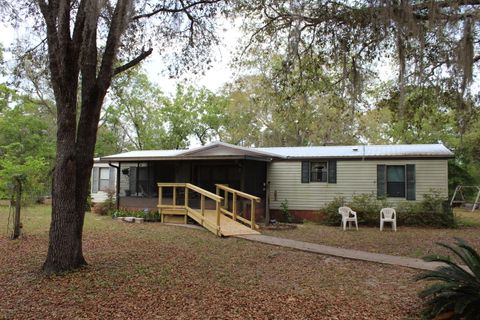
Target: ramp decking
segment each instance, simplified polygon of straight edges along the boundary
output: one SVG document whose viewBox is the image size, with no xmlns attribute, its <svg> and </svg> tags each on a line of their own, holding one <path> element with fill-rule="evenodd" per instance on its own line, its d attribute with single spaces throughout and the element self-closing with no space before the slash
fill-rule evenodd
<svg viewBox="0 0 480 320">
<path fill-rule="evenodd" d="M 205 228 L 218 236 L 226 236 L 259 235 L 258 227 L 255 223 L 255 203 L 260 201 L 260 198 L 227 187 L 222 185 L 217 185 L 217 194 L 213 194 L 208 191 L 188 183 L 159 183 L 159 201 L 158 208 L 162 222 L 168 222 L 187 223 L 187 217 L 189 217 Z M 250 221 L 240 216 L 237 211 L 237 197 L 247 198 L 251 203 Z M 163 204 L 163 190 L 166 188 L 173 188 L 173 197 L 170 204 Z M 196 192 L 200 197 L 200 208 L 195 208 L 190 206 L 189 194 Z M 177 204 L 177 189 L 183 192 L 183 204 Z M 228 196 L 229 192 L 232 196 L 232 211 L 228 211 Z M 225 198 L 219 195 L 220 191 L 224 192 Z M 210 204 L 206 207 L 206 201 Z M 216 209 L 209 209 L 213 206 Z"/>
</svg>

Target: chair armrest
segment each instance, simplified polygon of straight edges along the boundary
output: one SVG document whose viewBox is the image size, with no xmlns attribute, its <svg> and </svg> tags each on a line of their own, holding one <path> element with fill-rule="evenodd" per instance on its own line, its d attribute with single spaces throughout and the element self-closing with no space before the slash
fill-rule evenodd
<svg viewBox="0 0 480 320">
<path fill-rule="evenodd" d="M 356 218 L 357 217 L 357 213 L 354 211 L 350 211 L 350 215 L 351 214 Z"/>
</svg>

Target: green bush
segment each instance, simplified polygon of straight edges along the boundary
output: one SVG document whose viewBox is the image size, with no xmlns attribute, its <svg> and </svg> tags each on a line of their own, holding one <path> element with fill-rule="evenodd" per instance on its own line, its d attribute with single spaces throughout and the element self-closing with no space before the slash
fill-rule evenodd
<svg viewBox="0 0 480 320">
<path fill-rule="evenodd" d="M 445 265 L 437 268 L 433 271 L 428 271 L 418 276 L 417 280 L 435 281 L 435 283 L 420 292 L 419 296 L 424 299 L 425 305 L 423 312 L 424 318 L 431 319 L 479 319 L 480 311 L 480 255 L 474 248 L 464 241 L 457 238 L 454 246 L 446 244 L 438 243 L 443 247 L 448 249 L 458 257 L 466 267 L 465 269 L 461 266 L 453 261 L 448 257 L 436 255 L 429 256 L 424 258 L 424 261 L 442 263 Z"/>
<path fill-rule="evenodd" d="M 338 213 L 338 208 L 345 205 L 346 202 L 344 197 L 338 196 L 340 197 L 335 197 L 333 201 L 328 203 L 326 206 L 321 209 L 321 212 L 325 213 L 326 217 L 324 223 L 328 225 L 340 225 L 341 221 L 341 217 Z"/>
<path fill-rule="evenodd" d="M 379 220 L 379 213 L 382 207 L 390 207 L 385 201 L 381 201 L 377 200 L 374 194 L 370 193 L 371 194 L 362 194 L 354 195 L 348 205 L 353 211 L 357 212 L 358 223 L 366 225 L 374 225 L 378 224 Z"/>
<path fill-rule="evenodd" d="M 159 211 L 151 211 L 147 209 L 143 210 L 137 210 L 117 209 L 119 210 L 112 211 L 111 214 L 112 218 L 123 217 L 127 217 L 144 218 L 146 222 L 147 221 L 160 221 L 160 216 L 158 212 Z"/>
<path fill-rule="evenodd" d="M 344 197 L 337 197 L 320 210 L 327 215 L 324 224 L 331 225 L 340 225 L 341 217 L 338 213 L 338 208 L 342 206 L 347 206 L 357 213 L 358 220 L 359 224 L 377 226 L 379 223 L 381 208 L 388 207 L 395 207 L 397 214 L 397 225 L 423 226 L 442 227 L 453 227 L 456 225 L 453 213 L 447 201 L 437 193 L 434 192 L 424 195 L 423 200 L 418 202 L 404 201 L 395 205 L 388 203 L 386 199 L 376 199 L 374 194 L 364 194 L 354 195 L 350 201 L 346 201 Z"/>
<path fill-rule="evenodd" d="M 280 208 L 282 216 L 282 220 L 289 223 L 293 222 L 293 218 L 289 211 L 288 200 L 286 199 L 280 203 Z"/>
<path fill-rule="evenodd" d="M 424 198 L 421 202 L 411 203 L 407 202 L 401 203 L 397 206 L 397 223 L 404 225 L 426 226 L 439 227 L 455 227 L 456 225 L 452 209 L 450 207 L 448 201 L 447 201 L 437 193 L 424 194 Z"/>
<path fill-rule="evenodd" d="M 87 197 L 85 208 L 85 211 L 89 212 L 93 209 L 92 208 L 93 205 L 92 200 L 90 193 Z"/>
<path fill-rule="evenodd" d="M 114 198 L 114 192 L 108 191 L 107 194 L 107 199 L 103 202 L 94 204 L 92 208 L 92 212 L 96 214 L 103 215 L 111 215 L 115 210 L 116 204 Z"/>
</svg>

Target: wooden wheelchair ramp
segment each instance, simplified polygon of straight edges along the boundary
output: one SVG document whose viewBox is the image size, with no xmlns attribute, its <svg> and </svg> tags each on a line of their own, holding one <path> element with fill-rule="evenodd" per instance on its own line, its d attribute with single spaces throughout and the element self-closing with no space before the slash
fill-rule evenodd
<svg viewBox="0 0 480 320">
<path fill-rule="evenodd" d="M 261 234 L 256 230 L 259 226 L 255 224 L 255 209 L 256 203 L 260 202 L 260 198 L 250 195 L 223 185 L 216 185 L 217 189 L 216 195 L 195 185 L 187 183 L 158 183 L 159 191 L 159 197 L 158 208 L 162 223 L 163 222 L 187 223 L 187 217 L 189 217 L 208 230 L 218 236 L 232 236 Z M 250 201 L 250 220 L 245 219 L 237 214 L 237 199 L 241 197 Z M 164 197 L 164 193 L 167 189 L 172 192 L 172 196 L 171 200 Z M 230 194 L 232 197 L 232 206 L 230 211 L 228 207 Z M 223 192 L 224 197 L 219 196 Z M 193 196 L 196 201 L 191 200 Z M 191 202 L 197 202 L 196 205 Z"/>
</svg>

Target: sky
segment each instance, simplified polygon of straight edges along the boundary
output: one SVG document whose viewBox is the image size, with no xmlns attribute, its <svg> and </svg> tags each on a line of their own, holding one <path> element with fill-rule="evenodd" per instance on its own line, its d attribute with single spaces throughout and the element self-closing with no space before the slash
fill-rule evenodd
<svg viewBox="0 0 480 320">
<path fill-rule="evenodd" d="M 189 78 L 196 86 L 205 87 L 214 92 L 221 88 L 224 84 L 234 79 L 234 70 L 229 65 L 232 60 L 233 54 L 242 34 L 237 24 L 226 21 L 221 25 L 219 34 L 221 43 L 212 50 L 212 56 L 213 60 L 211 68 L 205 72 L 205 75 L 184 74 L 182 78 Z M 161 73 L 164 64 L 158 54 L 158 48 L 154 48 L 154 53 L 144 62 L 143 67 L 147 72 L 151 81 L 157 83 L 162 90 L 167 93 L 173 93 L 175 89 L 176 85 L 179 81 L 178 79 L 172 79 Z"/>
<path fill-rule="evenodd" d="M 205 75 L 195 75 L 192 73 L 183 74 L 181 79 L 170 78 L 166 73 L 161 73 L 164 68 L 164 64 L 157 51 L 164 48 L 154 47 L 154 51 L 146 60 L 142 62 L 142 66 L 148 75 L 150 80 L 157 85 L 164 93 L 171 94 L 175 92 L 176 85 L 184 79 L 187 79 L 198 87 L 205 87 L 210 90 L 216 92 L 226 83 L 230 81 L 234 78 L 234 70 L 229 66 L 241 35 L 238 25 L 233 22 L 225 21 L 220 25 L 219 32 L 219 45 L 214 47 L 212 51 L 212 64 L 210 69 L 205 71 Z M 25 35 L 8 25 L 0 23 L 0 42 L 4 48 L 8 48 L 18 38 Z M 5 52 L 4 57 L 7 62 L 11 58 L 8 52 Z"/>
</svg>

